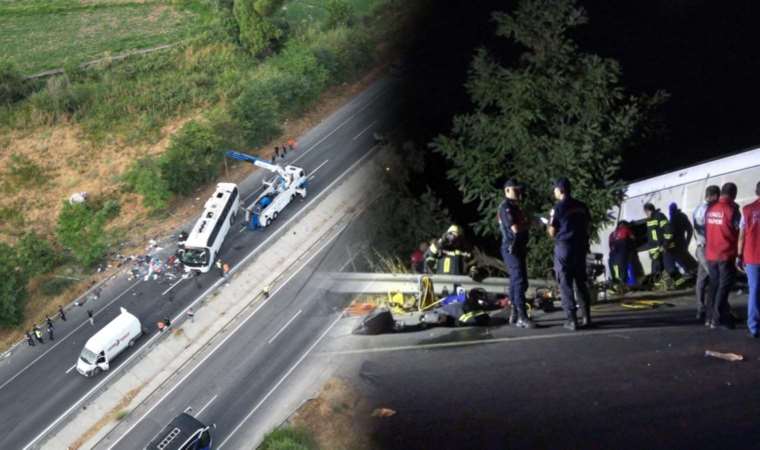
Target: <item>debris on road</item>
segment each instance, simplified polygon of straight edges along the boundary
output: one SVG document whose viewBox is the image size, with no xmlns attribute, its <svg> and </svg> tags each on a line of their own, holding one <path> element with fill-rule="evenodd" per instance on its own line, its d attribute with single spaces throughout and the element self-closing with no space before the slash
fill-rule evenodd
<svg viewBox="0 0 760 450">
<path fill-rule="evenodd" d="M 734 353 L 726 353 L 709 350 L 705 350 L 705 357 L 712 357 L 725 360 L 731 362 L 742 361 L 745 359 L 742 355 Z"/>
</svg>

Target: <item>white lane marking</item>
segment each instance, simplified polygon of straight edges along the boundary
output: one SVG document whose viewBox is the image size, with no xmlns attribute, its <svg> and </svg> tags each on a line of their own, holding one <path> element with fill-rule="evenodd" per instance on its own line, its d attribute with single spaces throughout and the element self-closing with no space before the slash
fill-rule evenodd
<svg viewBox="0 0 760 450">
<path fill-rule="evenodd" d="M 172 285 L 161 294 L 163 296 L 169 292 L 176 286 L 184 280 L 184 276 L 177 281 L 177 282 Z"/>
<path fill-rule="evenodd" d="M 351 115 L 326 135 L 301 153 L 294 159 L 289 164 L 294 164 L 336 132 L 357 115 L 362 112 L 376 101 L 386 89 L 381 89 L 379 93 L 373 97 L 362 107 Z M 263 186 L 258 189 L 244 198 L 244 203 L 251 197 L 263 189 Z"/>
<path fill-rule="evenodd" d="M 271 344 L 292 322 L 296 318 L 302 313 L 302 310 L 300 310 L 294 315 L 268 340 L 268 344 Z"/>
<path fill-rule="evenodd" d="M 76 364 L 73 365 L 67 369 L 65 373 L 67 374 L 71 372 L 76 366 Z"/>
<path fill-rule="evenodd" d="M 296 158 L 291 162 L 292 165 L 302 158 L 313 149 L 320 144 L 326 139 L 336 132 L 357 115 L 373 104 L 381 95 L 386 89 L 382 89 L 377 95 L 367 102 L 368 103 L 354 113 L 345 120 L 329 133 L 302 153 Z"/>
<path fill-rule="evenodd" d="M 123 437 L 127 435 L 158 406 L 162 404 L 166 398 L 174 392 L 189 377 L 209 358 L 220 348 L 266 304 L 293 278 L 297 275 L 318 255 L 340 235 L 340 231 L 348 225 L 344 225 L 336 234 L 309 257 L 302 265 L 271 293 L 269 297 L 262 300 L 255 309 L 230 332 L 208 353 L 191 369 L 140 418 L 120 437 L 109 447 L 109 450 L 114 448 L 120 442 Z"/>
<path fill-rule="evenodd" d="M 318 353 L 318 355 L 345 355 L 388 352 L 453 347 L 459 347 L 497 343 L 503 343 L 527 341 L 592 336 L 608 335 L 614 337 L 621 332 L 629 332 L 644 331 L 647 329 L 641 328 L 622 328 L 611 330 L 603 330 L 583 331 L 571 333 L 560 333 L 544 335 L 509 337 L 456 342 L 451 342 L 431 344 L 370 348 L 355 350 L 331 351 Z"/>
<path fill-rule="evenodd" d="M 311 171 L 312 176 L 313 178 L 314 174 L 326 164 L 329 162 L 329 159 L 321 163 L 321 164 Z"/>
<path fill-rule="evenodd" d="M 365 128 L 352 138 L 352 140 L 356 140 L 363 134 L 371 128 L 377 121 L 378 120 L 375 120 L 372 122 Z"/>
<path fill-rule="evenodd" d="M 342 181 L 345 176 L 353 172 L 355 168 L 359 165 L 372 154 L 374 150 L 379 147 L 375 146 L 367 151 L 363 156 L 356 161 L 327 186 L 324 188 L 295 214 L 285 222 L 266 239 L 262 242 L 250 253 L 242 260 L 230 270 L 230 274 L 232 274 L 247 262 L 258 250 L 260 248 L 268 243 L 272 239 L 277 236 L 279 232 L 284 231 L 287 226 L 294 220 L 300 218 L 300 214 L 299 213 L 304 211 L 323 196 L 326 193 L 330 191 L 333 186 Z"/>
<path fill-rule="evenodd" d="M 0 387 L 1 390 L 24 372 L 30 367 L 54 349 L 83 326 L 89 323 L 88 321 L 84 321 L 77 327 L 62 338 L 57 340 L 55 344 L 40 355 L 14 375 L 3 383 Z M 93 315 L 96 316 L 138 284 L 141 280 L 138 280 L 104 306 Z"/>
<path fill-rule="evenodd" d="M 330 325 L 296 362 L 279 380 L 245 417 L 219 445 L 218 449 L 221 449 L 229 440 L 248 420 L 280 386 L 287 378 L 322 340 L 338 322 L 343 316 L 344 312 L 342 310 Z"/>
<path fill-rule="evenodd" d="M 110 371 L 108 375 L 99 383 L 76 402 L 23 448 L 28 449 L 82 403 L 87 398 L 118 372 L 122 367 L 126 367 L 129 362 L 141 352 L 135 352 L 115 369 Z M 318 194 L 308 203 L 304 205 L 303 209 L 307 208 L 320 198 L 348 174 L 353 172 L 353 169 L 370 156 L 376 147 L 371 148 L 360 158 L 356 161 Z M 230 274 L 234 273 L 237 269 L 245 264 L 258 250 L 278 234 L 277 231 L 284 230 L 289 223 L 300 216 L 296 214 L 283 224 L 284 225 L 273 233 L 250 253 L 237 265 L 230 269 Z M 185 314 L 187 310 L 194 306 L 210 292 L 215 289 L 226 280 L 220 279 L 212 285 L 192 303 L 172 320 L 176 320 Z M 161 335 L 156 334 L 148 341 L 143 345 L 148 345 Z"/>
<path fill-rule="evenodd" d="M 206 408 L 218 397 L 218 393 L 217 395 L 215 395 L 201 408 L 195 416 L 197 417 L 201 415 Z"/>
</svg>

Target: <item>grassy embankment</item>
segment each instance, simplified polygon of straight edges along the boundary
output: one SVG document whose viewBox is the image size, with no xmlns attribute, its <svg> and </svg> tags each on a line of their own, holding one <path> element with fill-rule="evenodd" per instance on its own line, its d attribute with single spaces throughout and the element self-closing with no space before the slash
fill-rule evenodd
<svg viewBox="0 0 760 450">
<path fill-rule="evenodd" d="M 0 201 L 0 241 L 15 246 L 32 231 L 64 257 L 55 267 L 29 279 L 29 300 L 21 305 L 24 314 L 18 323 L 25 328 L 61 303 L 66 303 L 96 279 L 81 257 L 62 244 L 57 229 L 64 199 L 73 192 L 88 191 L 98 205 L 111 204 L 103 234 L 106 251 L 114 251 L 120 245 L 138 249 L 147 238 L 162 235 L 197 212 L 197 199 L 206 197 L 209 184 L 220 174 L 218 149 L 231 146 L 253 153 L 270 151 L 272 143 L 306 129 L 325 110 L 315 107 L 346 92 L 347 84 L 361 79 L 388 49 L 388 36 L 397 38 L 406 6 L 379 0 L 355 0 L 352 23 L 325 28 L 326 12 L 314 3 L 289 2 L 278 13 L 278 19 L 287 23 L 289 32 L 268 58 L 253 58 L 236 44 L 228 19 L 219 18 L 219 12 L 201 2 L 185 1 L 178 7 L 170 3 L 93 1 L 93 7 L 77 9 L 74 2 L 60 0 L 49 2 L 0 0 L 0 8 L 18 9 L 17 13 L 2 16 L 2 20 L 18 20 L 16 40 L 23 41 L 20 32 L 39 33 L 39 29 L 20 26 L 27 18 L 20 10 L 40 11 L 68 6 L 87 17 L 109 11 L 117 16 L 135 9 L 160 10 L 165 20 L 154 20 L 153 33 L 143 33 L 139 45 L 155 45 L 182 38 L 184 42 L 170 50 L 110 63 L 86 71 L 72 69 L 72 63 L 97 57 L 110 45 L 111 54 L 130 38 L 130 31 L 151 25 L 135 16 L 136 24 L 99 39 L 93 34 L 90 45 L 75 56 L 61 58 L 68 68 L 66 75 L 24 85 L 23 98 L 0 107 L 0 170 L 3 180 Z M 207 143 L 216 145 L 209 170 L 191 185 L 162 193 L 162 202 L 147 202 L 152 184 L 165 189 L 166 168 L 174 161 L 165 155 L 195 155 Z M 29 49 L 27 57 L 15 55 L 30 71 L 59 65 L 43 63 L 57 57 L 39 58 L 34 48 L 48 49 L 48 55 L 70 55 L 67 42 L 83 30 L 80 22 L 73 20 L 57 34 L 51 32 Z M 20 329 L 6 322 L 0 338 L 6 345 L 18 337 Z M 255 106 L 264 104 L 270 108 L 267 123 L 258 125 Z M 205 129 L 208 142 L 199 143 L 187 138 L 196 136 L 190 129 Z M 241 177 L 250 169 L 239 166 L 228 176 Z M 69 285 L 65 283 L 70 277 L 83 281 Z M 125 173 L 140 175 L 126 182 Z M 149 162 L 147 171 L 135 161 Z"/>
</svg>

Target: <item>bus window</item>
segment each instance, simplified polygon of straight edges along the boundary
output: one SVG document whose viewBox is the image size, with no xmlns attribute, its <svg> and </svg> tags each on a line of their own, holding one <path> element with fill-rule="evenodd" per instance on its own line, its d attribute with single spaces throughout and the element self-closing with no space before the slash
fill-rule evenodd
<svg viewBox="0 0 760 450">
<path fill-rule="evenodd" d="M 190 266 L 205 266 L 208 261 L 208 249 L 204 248 L 188 248 L 186 247 L 180 258 L 183 264 Z"/>
</svg>

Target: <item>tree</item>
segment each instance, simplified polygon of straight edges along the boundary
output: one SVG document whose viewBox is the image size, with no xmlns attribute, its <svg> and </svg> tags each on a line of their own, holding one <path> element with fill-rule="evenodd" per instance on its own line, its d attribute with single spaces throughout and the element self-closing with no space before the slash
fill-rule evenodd
<svg viewBox="0 0 760 450">
<path fill-rule="evenodd" d="M 161 176 L 171 192 L 182 195 L 187 195 L 198 186 L 212 180 L 218 175 L 224 155 L 220 145 L 220 140 L 209 125 L 191 121 L 184 125 L 180 132 L 173 136 L 168 149 L 159 162 Z"/>
<path fill-rule="evenodd" d="M 390 146 L 381 156 L 378 178 L 384 192 L 368 210 L 369 238 L 375 253 L 384 258 L 400 258 L 405 264 L 409 254 L 423 241 L 427 241 L 440 236 L 452 222 L 449 212 L 426 184 L 415 186 L 415 181 L 419 184 L 424 166 L 421 152 L 415 151 L 411 143 L 407 143 L 401 148 Z"/>
<path fill-rule="evenodd" d="M 508 177 L 518 178 L 529 187 L 526 205 L 529 212 L 546 214 L 552 205 L 550 180 L 565 175 L 573 182 L 575 196 L 589 204 L 596 228 L 606 220 L 606 213 L 620 198 L 622 185 L 618 175 L 624 149 L 644 133 L 651 111 L 664 100 L 666 94 L 659 92 L 652 96 L 628 96 L 621 85 L 621 68 L 615 60 L 581 52 L 568 34 L 570 30 L 587 22 L 586 13 L 572 0 L 523 0 L 512 16 L 498 11 L 492 15 L 497 26 L 496 35 L 513 40 L 525 51 L 513 67 L 504 67 L 485 48 L 476 51 L 465 87 L 474 105 L 472 112 L 454 117 L 451 135 L 436 137 L 431 146 L 446 157 L 452 166 L 446 175 L 459 186 L 464 202 L 477 202 L 481 219 L 475 224 L 477 233 L 498 236 L 495 211 L 503 196 L 500 184 Z M 543 276 L 551 265 L 550 244 L 543 230 L 535 226 L 528 263 L 533 276 Z"/>
<path fill-rule="evenodd" d="M 102 207 L 95 202 L 72 204 L 65 202 L 58 218 L 56 233 L 59 242 L 70 251 L 76 260 L 85 267 L 91 266 L 103 259 L 107 250 L 107 243 L 105 231 L 105 224 L 114 213 L 112 206 Z"/>
<path fill-rule="evenodd" d="M 355 15 L 353 5 L 346 0 L 327 0 L 325 5 L 328 15 L 325 26 L 328 29 L 334 29 L 341 26 L 349 26 L 352 24 Z"/>
<path fill-rule="evenodd" d="M 17 261 L 29 277 L 49 272 L 61 262 L 61 258 L 59 254 L 49 241 L 32 231 L 25 234 L 19 241 L 16 249 L 17 253 Z"/>
<path fill-rule="evenodd" d="M 3 281 L 0 284 L 0 325 L 5 326 L 12 326 L 20 324 L 23 320 L 24 306 L 28 294 L 26 288 L 28 278 L 20 263 L 17 258 L 16 251 L 11 247 L 0 242 L 0 277 Z"/>
<path fill-rule="evenodd" d="M 272 43 L 282 37 L 283 32 L 272 19 L 272 15 L 282 6 L 285 0 L 234 0 L 233 13 L 237 21 L 240 35 L 239 39 L 242 45 L 254 55 L 258 56 L 264 53 L 270 49 Z"/>
</svg>

